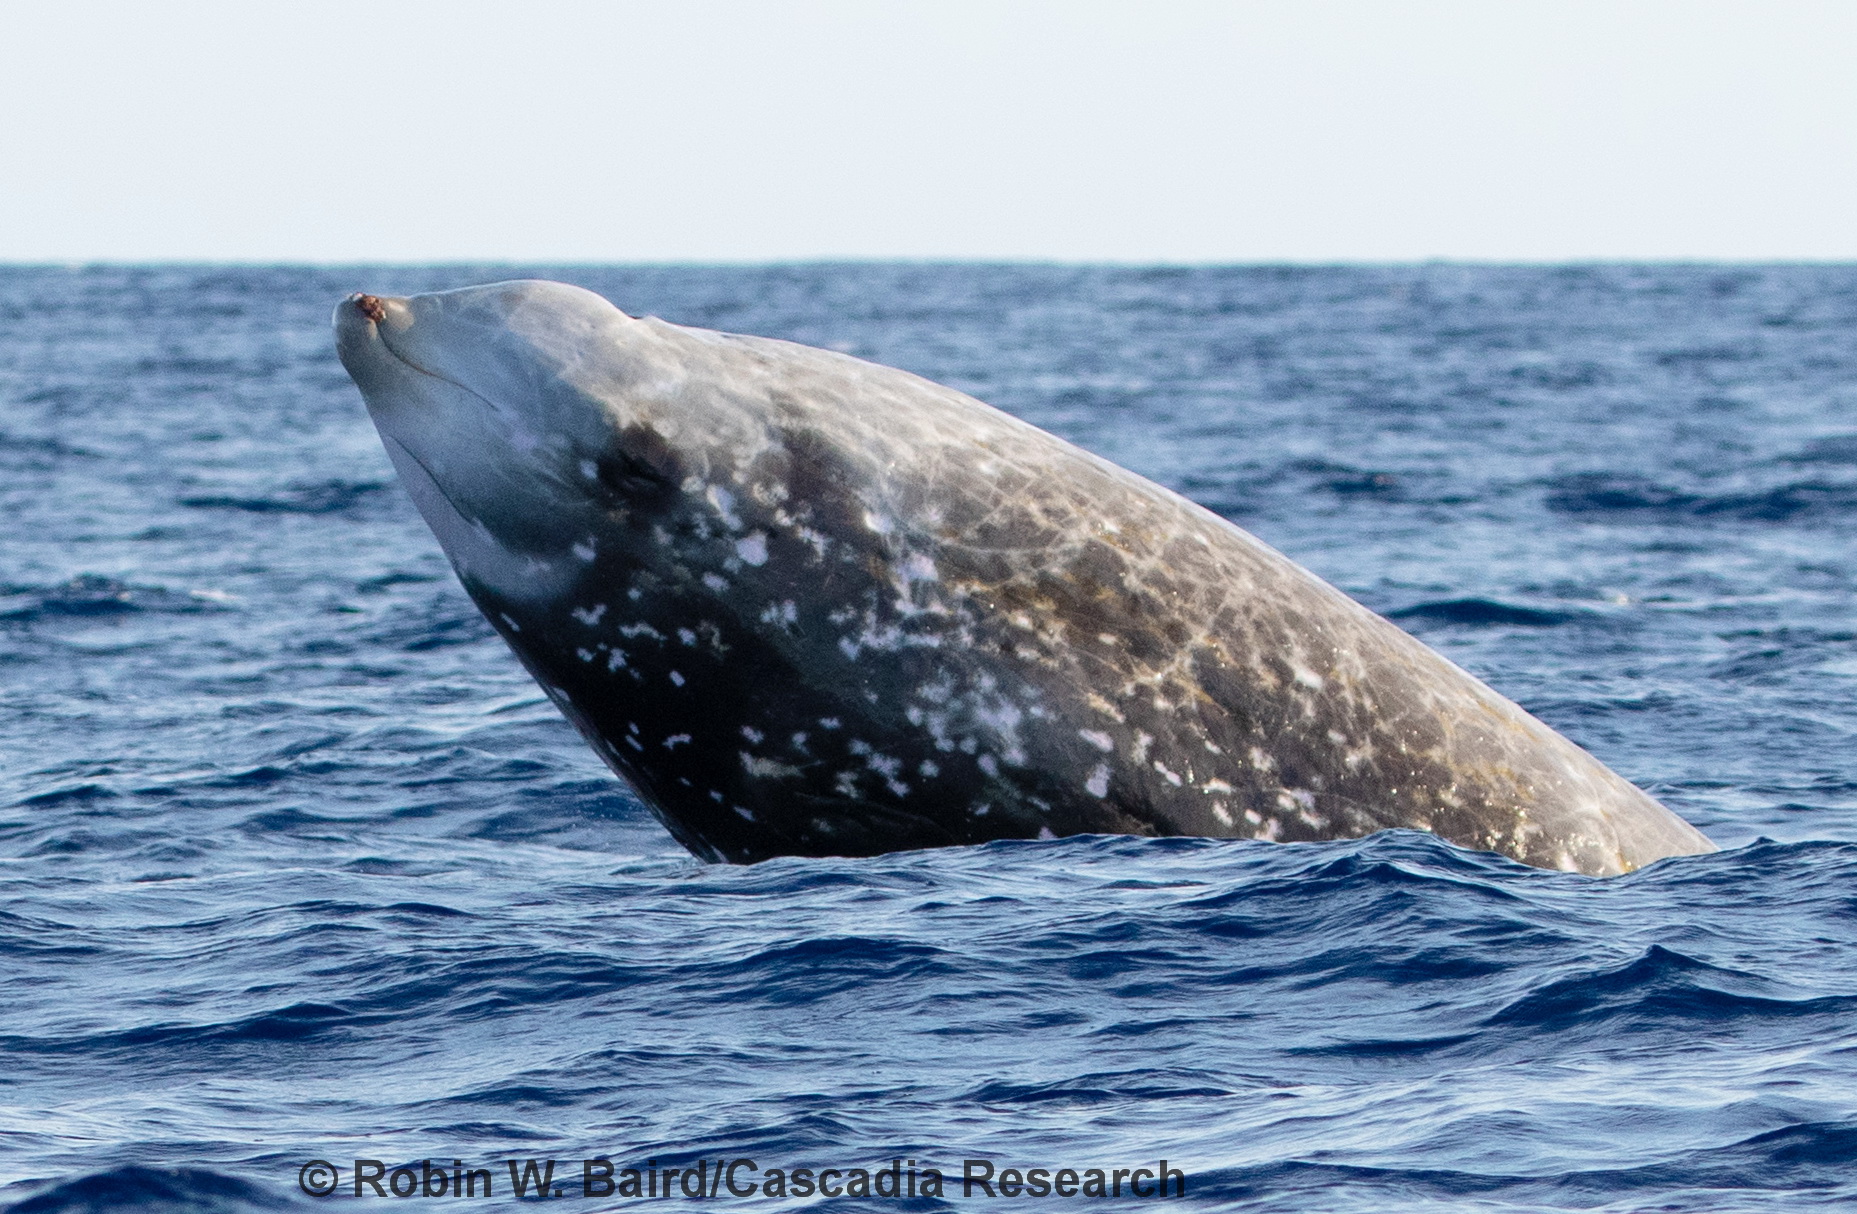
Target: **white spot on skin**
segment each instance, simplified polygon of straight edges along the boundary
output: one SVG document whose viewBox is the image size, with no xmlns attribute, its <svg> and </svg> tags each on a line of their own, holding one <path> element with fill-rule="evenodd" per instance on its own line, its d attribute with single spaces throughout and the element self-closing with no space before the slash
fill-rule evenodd
<svg viewBox="0 0 1857 1214">
<path fill-rule="evenodd" d="M 635 750 L 642 752 L 644 748 L 638 739 L 632 736 L 628 736 L 623 740 Z"/>
<path fill-rule="evenodd" d="M 692 736 L 686 733 L 668 736 L 665 740 L 663 744 L 666 749 L 674 749 L 677 745 L 684 744 L 689 744 L 692 740 Z"/>
<path fill-rule="evenodd" d="M 590 662 L 597 656 L 595 652 L 582 648 L 577 648 L 576 653 L 580 660 L 584 662 Z"/>
<path fill-rule="evenodd" d="M 1320 691 L 1325 685 L 1325 680 L 1318 674 L 1299 665 L 1293 665 L 1292 670 L 1294 678 L 1297 683 L 1313 690 Z"/>
<path fill-rule="evenodd" d="M 1144 731 L 1137 733 L 1135 744 L 1133 751 L 1133 756 L 1136 762 L 1146 762 L 1149 750 L 1154 740 L 1153 736 Z"/>
<path fill-rule="evenodd" d="M 756 532 L 736 542 L 736 552 L 740 559 L 748 565 L 758 567 L 764 565 L 768 558 L 767 538 L 762 532 Z"/>
<path fill-rule="evenodd" d="M 1228 828 L 1235 826 L 1234 820 L 1223 802 L 1214 802 L 1211 807 L 1214 815 L 1221 824 Z"/>
<path fill-rule="evenodd" d="M 697 638 L 695 632 L 686 628 L 681 628 L 677 630 L 677 634 L 681 642 L 688 647 L 692 647 L 696 644 Z"/>
<path fill-rule="evenodd" d="M 719 790 L 711 789 L 709 793 L 710 798 L 715 802 L 719 804 L 724 800 L 724 794 Z"/>
<path fill-rule="evenodd" d="M 1277 795 L 1278 805 L 1287 810 L 1295 810 L 1298 817 L 1307 825 L 1317 830 L 1326 829 L 1328 823 L 1325 817 L 1314 812 L 1315 799 L 1312 793 L 1304 789 L 1280 789 Z"/>
<path fill-rule="evenodd" d="M 1114 741 L 1109 735 L 1103 732 L 1094 730 L 1079 730 L 1078 735 L 1084 740 L 1103 752 L 1108 754 L 1114 750 Z"/>
<path fill-rule="evenodd" d="M 730 528 L 739 528 L 741 524 L 739 517 L 734 513 L 735 498 L 729 490 L 721 486 L 711 485 L 706 494 L 706 498 Z"/>
<path fill-rule="evenodd" d="M 1041 841 L 1050 841 L 1054 840 L 1058 837 L 1052 832 L 1048 826 L 1041 826 L 1037 839 Z"/>
<path fill-rule="evenodd" d="M 830 540 L 821 533 L 809 527 L 802 526 L 796 529 L 795 535 L 814 549 L 816 558 L 822 561 L 830 545 Z"/>
<path fill-rule="evenodd" d="M 677 671 L 671 670 L 668 677 L 673 684 L 681 688 L 685 683 L 685 678 Z"/>
<path fill-rule="evenodd" d="M 928 778 L 936 777 L 940 772 L 939 764 L 930 758 L 922 761 L 919 765 L 918 770 L 921 776 Z"/>
<path fill-rule="evenodd" d="M 607 604 L 599 603 L 590 608 L 578 607 L 574 609 L 572 613 L 577 620 L 588 626 L 594 626 L 598 624 L 607 610 Z"/>
<path fill-rule="evenodd" d="M 499 616 L 512 631 L 520 633 L 521 629 L 519 624 L 507 614 L 499 612 Z"/>
<path fill-rule="evenodd" d="M 752 755 L 747 752 L 738 752 L 744 768 L 751 776 L 769 778 L 787 778 L 801 774 L 799 768 L 774 760 Z"/>
<path fill-rule="evenodd" d="M 738 805 L 732 806 L 734 811 L 744 819 L 751 822 L 756 821 L 754 814 L 750 810 Z"/>
<path fill-rule="evenodd" d="M 990 777 L 998 775 L 998 763 L 991 754 L 982 754 L 978 760 L 978 766 Z"/>
<path fill-rule="evenodd" d="M 887 534 L 893 529 L 893 523 L 887 516 L 876 512 L 866 512 L 864 519 L 866 527 L 873 532 L 882 535 Z"/>
<path fill-rule="evenodd" d="M 591 562 L 596 558 L 597 552 L 593 539 L 590 537 L 584 541 L 576 542 L 572 547 L 573 554 L 583 562 Z"/>
<path fill-rule="evenodd" d="M 978 703 L 973 710 L 974 717 L 992 729 L 998 737 L 1003 749 L 1003 757 L 1008 764 L 1019 765 L 1027 760 L 1016 731 L 1024 715 L 1017 705 L 1002 701 L 995 704 Z"/>
<path fill-rule="evenodd" d="M 592 460 L 582 459 L 579 464 L 579 469 L 584 478 L 591 480 L 597 479 L 599 471 L 597 463 Z"/>
<path fill-rule="evenodd" d="M 1157 760 L 1152 763 L 1153 768 L 1165 778 L 1172 785 L 1179 788 L 1183 783 L 1182 777 L 1165 766 Z"/>
<path fill-rule="evenodd" d="M 741 730 L 742 735 L 752 743 L 758 744 L 764 739 L 764 734 L 760 731 L 750 726 L 744 725 Z"/>
<path fill-rule="evenodd" d="M 607 663 L 608 671 L 615 671 L 626 665 L 626 657 L 623 651 L 616 648 L 610 651 Z"/>
<path fill-rule="evenodd" d="M 726 579 L 715 573 L 710 572 L 704 574 L 702 578 L 703 584 L 713 591 L 720 593 L 728 589 L 729 584 Z"/>
<path fill-rule="evenodd" d="M 938 581 L 938 571 L 933 561 L 924 554 L 916 553 L 907 558 L 900 566 L 899 571 L 904 583 Z"/>
<path fill-rule="evenodd" d="M 1221 779 L 1215 778 L 1204 782 L 1202 786 L 1205 791 L 1210 794 L 1230 794 L 1236 791 L 1234 787 Z"/>
<path fill-rule="evenodd" d="M 1106 797 L 1109 786 L 1109 767 L 1105 764 L 1097 764 L 1084 786 L 1086 791 L 1096 798 L 1101 799 Z"/>
<path fill-rule="evenodd" d="M 839 719 L 835 717 L 826 718 L 820 719 L 819 723 L 822 728 L 829 731 L 839 729 L 841 723 Z"/>
</svg>

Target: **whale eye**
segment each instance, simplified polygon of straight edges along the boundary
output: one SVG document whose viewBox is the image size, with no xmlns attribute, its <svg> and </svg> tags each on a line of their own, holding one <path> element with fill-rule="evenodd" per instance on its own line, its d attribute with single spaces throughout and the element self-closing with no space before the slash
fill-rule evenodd
<svg viewBox="0 0 1857 1214">
<path fill-rule="evenodd" d="M 615 495 L 628 500 L 660 497 L 673 487 L 672 480 L 646 460 L 626 451 L 613 451 L 604 454 L 597 459 L 589 462 L 591 478 Z"/>
</svg>

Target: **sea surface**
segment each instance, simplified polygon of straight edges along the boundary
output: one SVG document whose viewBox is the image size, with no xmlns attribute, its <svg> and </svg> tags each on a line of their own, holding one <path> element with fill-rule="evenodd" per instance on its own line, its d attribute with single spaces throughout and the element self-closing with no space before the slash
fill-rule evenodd
<svg viewBox="0 0 1857 1214">
<path fill-rule="evenodd" d="M 1177 1169 L 1164 1205 L 1263 1211 L 1807 1210 L 1857 1207 L 1857 266 L 1504 266 L 1153 268 L 877 265 L 751 267 L 108 267 L 0 269 L 0 1210 L 356 1208 L 355 1167 L 431 1209 L 508 1206 L 516 1178 L 565 1209 L 1148 1207 L 1136 1169 Z M 407 293 L 525 275 L 582 283 L 636 314 L 832 347 L 950 383 L 1176 489 L 1234 520 L 1485 678 L 1701 827 L 1724 849 L 1607 880 L 1537 871 L 1408 831 L 1322 845 L 1095 837 L 728 868 L 688 857 L 576 738 L 475 611 L 398 485 L 328 336 L 330 308 L 350 290 Z M 982 1170 L 1126 1170 L 1119 1198 L 962 1195 L 962 1169 Z M 917 1197 L 796 1196 L 798 1170 L 889 1170 L 918 1172 Z M 782 1172 L 788 1195 L 685 1197 L 725 1159 L 738 1189 Z M 669 1198 L 602 1196 L 604 1160 L 676 1186 Z M 483 1168 L 494 1195 L 455 1196 L 452 1182 Z"/>
</svg>

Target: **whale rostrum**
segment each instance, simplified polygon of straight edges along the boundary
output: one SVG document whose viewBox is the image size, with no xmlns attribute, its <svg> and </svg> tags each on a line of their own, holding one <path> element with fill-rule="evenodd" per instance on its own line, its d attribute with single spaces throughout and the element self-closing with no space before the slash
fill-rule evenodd
<svg viewBox="0 0 1857 1214">
<path fill-rule="evenodd" d="M 1237 527 L 1172 492 L 950 388 L 839 353 L 630 317 L 589 290 L 524 280 L 402 298 L 355 295 L 336 308 L 337 343 L 400 477 L 478 606 L 565 715 L 690 852 L 740 863 L 781 855 L 842 855 L 1090 832 L 1322 841 L 1410 827 L 1541 867 L 1607 875 L 1714 847 L 1702 834 L 1509 700 Z"/>
</svg>

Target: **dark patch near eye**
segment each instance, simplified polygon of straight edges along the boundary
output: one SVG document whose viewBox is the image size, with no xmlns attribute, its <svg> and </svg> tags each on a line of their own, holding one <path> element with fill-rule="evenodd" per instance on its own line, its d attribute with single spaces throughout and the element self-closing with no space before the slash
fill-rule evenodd
<svg viewBox="0 0 1857 1214">
<path fill-rule="evenodd" d="M 643 460 L 628 453 L 621 452 L 605 455 L 596 461 L 596 480 L 614 494 L 629 498 L 661 496 L 671 488 L 671 482 L 658 470 Z"/>
<path fill-rule="evenodd" d="M 628 502 L 653 501 L 667 497 L 681 481 L 676 458 L 658 435 L 648 429 L 621 431 L 614 446 L 595 458 L 595 480 L 616 497 Z"/>
</svg>

